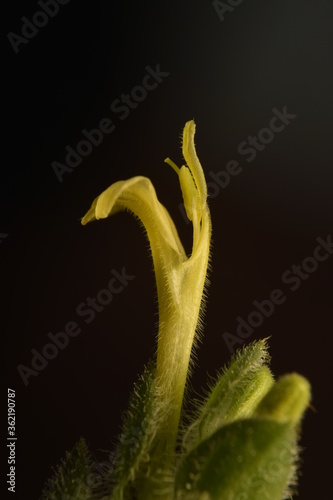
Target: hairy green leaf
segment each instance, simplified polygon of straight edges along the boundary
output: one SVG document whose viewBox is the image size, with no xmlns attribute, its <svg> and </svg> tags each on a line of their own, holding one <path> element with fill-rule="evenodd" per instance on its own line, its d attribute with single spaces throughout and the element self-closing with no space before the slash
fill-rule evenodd
<svg viewBox="0 0 333 500">
<path fill-rule="evenodd" d="M 200 499 L 207 500 L 280 500 L 287 498 L 287 487 L 295 480 L 296 438 L 296 433 L 292 425 L 288 423 L 280 423 L 272 420 L 252 419 L 240 420 L 224 426 L 203 442 L 186 457 L 181 464 L 176 475 L 175 492 L 175 499 L 180 500 Z"/>
</svg>

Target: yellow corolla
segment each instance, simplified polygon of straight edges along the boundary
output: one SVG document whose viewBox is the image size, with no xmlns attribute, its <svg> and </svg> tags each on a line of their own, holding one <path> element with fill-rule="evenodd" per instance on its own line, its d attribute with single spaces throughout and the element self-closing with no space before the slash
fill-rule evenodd
<svg viewBox="0 0 333 500">
<path fill-rule="evenodd" d="M 178 174 L 186 212 L 193 225 L 193 243 L 191 255 L 187 256 L 178 235 L 177 230 L 167 210 L 158 200 L 154 187 L 148 177 L 138 176 L 113 184 L 95 199 L 90 209 L 81 221 L 84 225 L 92 220 L 105 218 L 122 210 L 128 210 L 134 213 L 142 222 L 147 232 L 152 254 L 157 286 L 159 310 L 159 324 L 156 369 L 156 381 L 160 402 L 168 411 L 168 442 L 170 446 L 176 437 L 192 346 L 198 326 L 200 310 L 202 303 L 209 259 L 211 232 L 210 212 L 207 203 L 207 188 L 203 170 L 197 156 L 194 143 L 195 127 L 194 121 L 188 121 L 184 127 L 182 145 L 183 154 L 186 164 L 179 169 L 169 158 L 165 160 Z"/>
</svg>

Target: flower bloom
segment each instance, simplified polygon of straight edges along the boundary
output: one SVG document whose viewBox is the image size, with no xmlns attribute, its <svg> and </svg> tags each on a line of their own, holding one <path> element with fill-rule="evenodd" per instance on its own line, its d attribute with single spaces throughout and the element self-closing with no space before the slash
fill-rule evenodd
<svg viewBox="0 0 333 500">
<path fill-rule="evenodd" d="M 122 210 L 128 210 L 140 219 L 146 230 L 152 254 L 157 286 L 159 314 L 159 323 L 156 368 L 156 383 L 160 401 L 168 413 L 168 441 L 173 441 L 176 436 L 193 343 L 197 329 L 204 290 L 209 259 L 211 232 L 211 222 L 209 209 L 207 203 L 207 188 L 203 170 L 197 156 L 194 143 L 195 127 L 194 121 L 188 121 L 184 127 L 182 143 L 182 150 L 186 165 L 179 168 L 169 159 L 164 160 L 178 173 L 186 213 L 193 226 L 193 242 L 191 255 L 187 256 L 178 235 L 177 230 L 166 208 L 159 202 L 153 185 L 147 177 L 139 176 L 114 183 L 95 199 L 90 209 L 81 221 L 83 225 L 93 220 L 106 218 Z"/>
</svg>

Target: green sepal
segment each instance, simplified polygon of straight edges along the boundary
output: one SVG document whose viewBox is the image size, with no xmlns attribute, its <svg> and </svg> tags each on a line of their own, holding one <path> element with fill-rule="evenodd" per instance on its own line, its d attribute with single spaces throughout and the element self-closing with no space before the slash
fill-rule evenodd
<svg viewBox="0 0 333 500">
<path fill-rule="evenodd" d="M 127 412 L 124 413 L 122 431 L 119 438 L 119 442 L 116 449 L 113 467 L 114 472 L 112 480 L 116 483 L 111 496 L 112 500 L 129 499 L 135 498 L 140 487 L 141 478 L 147 474 L 147 468 L 151 458 L 151 447 L 154 437 L 156 428 L 155 411 L 155 386 L 154 382 L 155 372 L 155 366 L 151 361 L 145 368 L 144 372 L 134 386 L 134 389 L 130 397 Z"/>
<path fill-rule="evenodd" d="M 92 458 L 85 441 L 82 436 L 70 452 L 66 452 L 66 456 L 54 472 L 54 474 L 45 484 L 40 500 L 87 500 L 91 498 L 91 489 L 89 485 L 89 475 L 93 473 L 92 464 Z"/>
<path fill-rule="evenodd" d="M 217 378 L 215 383 L 211 385 L 210 390 L 204 402 L 196 411 L 196 416 L 184 438 L 184 448 L 188 452 L 215 432 L 219 428 L 237 419 L 250 417 L 259 403 L 273 385 L 274 381 L 269 369 L 266 365 L 270 359 L 267 350 L 267 341 L 263 339 L 253 343 L 238 351 Z"/>
<path fill-rule="evenodd" d="M 288 485 L 294 482 L 295 477 L 296 441 L 296 431 L 291 423 L 281 423 L 271 420 L 251 418 L 234 422 L 224 426 L 195 448 L 181 463 L 176 474 L 175 487 L 175 500 L 190 500 L 194 499 L 211 500 L 280 500 L 288 498 Z"/>
</svg>

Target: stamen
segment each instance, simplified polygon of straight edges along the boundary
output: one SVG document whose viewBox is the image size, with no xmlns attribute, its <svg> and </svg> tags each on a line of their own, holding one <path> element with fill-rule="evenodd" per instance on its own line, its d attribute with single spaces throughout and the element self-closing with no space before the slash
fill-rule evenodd
<svg viewBox="0 0 333 500">
<path fill-rule="evenodd" d="M 179 168 L 170 158 L 167 158 L 163 161 L 166 163 L 173 168 L 173 169 L 177 174 L 179 176 L 180 169 Z"/>
</svg>

